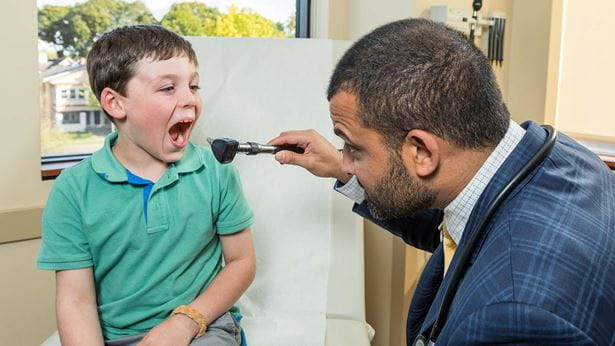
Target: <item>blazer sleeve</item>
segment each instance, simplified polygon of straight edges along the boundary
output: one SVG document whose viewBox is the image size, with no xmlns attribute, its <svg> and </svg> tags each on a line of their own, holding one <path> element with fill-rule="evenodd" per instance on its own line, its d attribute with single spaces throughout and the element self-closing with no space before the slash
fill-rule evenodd
<svg viewBox="0 0 615 346">
<path fill-rule="evenodd" d="M 438 209 L 429 209 L 394 219 L 381 220 L 374 217 L 370 212 L 366 200 L 362 203 L 353 205 L 354 212 L 367 219 L 402 239 L 405 243 L 425 251 L 432 252 L 436 249 L 440 242 L 440 237 L 437 228 L 442 216 L 442 210 Z"/>
<path fill-rule="evenodd" d="M 505 302 L 485 306 L 463 319 L 461 323 L 455 324 L 455 328 L 446 344 L 465 345 L 490 344 L 539 344 L 562 345 L 593 345 L 598 344 L 574 325 L 555 314 L 542 308 L 531 305 L 512 302 Z"/>
</svg>

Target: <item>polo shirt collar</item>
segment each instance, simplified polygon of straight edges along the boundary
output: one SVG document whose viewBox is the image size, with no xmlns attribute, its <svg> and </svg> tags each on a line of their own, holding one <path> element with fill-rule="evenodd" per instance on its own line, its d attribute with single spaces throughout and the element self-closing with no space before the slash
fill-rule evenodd
<svg viewBox="0 0 615 346">
<path fill-rule="evenodd" d="M 205 165 L 205 160 L 201 152 L 192 142 L 188 142 L 186 148 L 182 157 L 179 161 L 175 162 L 170 165 L 175 167 L 178 173 L 187 173 L 195 171 L 199 169 Z"/>
<path fill-rule="evenodd" d="M 103 147 L 92 155 L 92 167 L 97 174 L 109 182 L 127 182 L 128 180 L 126 169 L 116 158 L 112 152 L 112 147 L 116 142 L 119 134 L 115 131 L 106 136 Z M 197 149 L 195 145 L 189 142 L 183 155 L 180 160 L 169 165 L 167 172 L 164 176 L 176 178 L 178 174 L 191 172 L 200 169 L 204 164 L 204 159 L 200 150 Z"/>
<path fill-rule="evenodd" d="M 106 136 L 103 147 L 92 155 L 92 166 L 95 172 L 101 177 L 110 182 L 127 182 L 127 176 L 126 169 L 114 156 L 111 149 L 118 137 L 118 133 L 115 131 Z"/>
</svg>

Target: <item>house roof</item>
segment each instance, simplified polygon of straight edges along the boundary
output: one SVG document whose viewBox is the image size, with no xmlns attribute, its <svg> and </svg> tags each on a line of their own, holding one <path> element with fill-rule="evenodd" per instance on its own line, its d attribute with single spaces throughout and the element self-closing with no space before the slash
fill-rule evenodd
<svg viewBox="0 0 615 346">
<path fill-rule="evenodd" d="M 68 57 L 64 57 L 66 58 L 56 59 L 51 61 L 39 67 L 39 78 L 43 81 L 49 81 L 59 77 L 62 77 L 70 73 L 75 72 L 82 70 L 85 70 L 86 67 L 84 63 L 74 60 Z"/>
</svg>

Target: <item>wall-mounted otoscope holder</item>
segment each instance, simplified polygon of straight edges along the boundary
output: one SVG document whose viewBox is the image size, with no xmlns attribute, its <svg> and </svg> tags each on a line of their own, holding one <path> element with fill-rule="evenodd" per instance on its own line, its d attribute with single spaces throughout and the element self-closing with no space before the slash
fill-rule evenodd
<svg viewBox="0 0 615 346">
<path fill-rule="evenodd" d="M 240 143 L 235 140 L 227 138 L 222 138 L 216 139 L 208 138 L 207 140 L 211 147 L 215 158 L 222 164 L 231 163 L 237 153 L 244 153 L 248 155 L 256 155 L 262 153 L 274 154 L 283 150 L 287 150 L 299 153 L 304 153 L 304 149 L 300 147 L 291 145 L 264 145 L 253 142 Z"/>
</svg>

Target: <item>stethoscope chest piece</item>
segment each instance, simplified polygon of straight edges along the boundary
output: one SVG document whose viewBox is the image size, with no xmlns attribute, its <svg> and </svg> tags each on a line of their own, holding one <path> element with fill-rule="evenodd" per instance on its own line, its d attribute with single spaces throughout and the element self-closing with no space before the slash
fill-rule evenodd
<svg viewBox="0 0 615 346">
<path fill-rule="evenodd" d="M 432 341 L 428 341 L 423 335 L 420 335 L 416 337 L 413 343 L 413 346 L 433 346 L 436 344 Z"/>
</svg>

